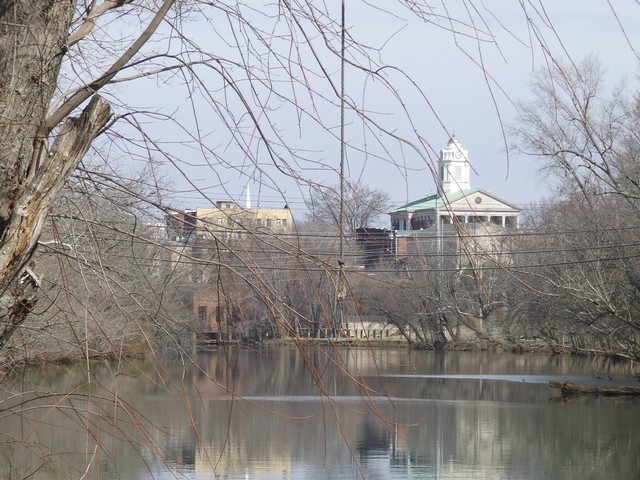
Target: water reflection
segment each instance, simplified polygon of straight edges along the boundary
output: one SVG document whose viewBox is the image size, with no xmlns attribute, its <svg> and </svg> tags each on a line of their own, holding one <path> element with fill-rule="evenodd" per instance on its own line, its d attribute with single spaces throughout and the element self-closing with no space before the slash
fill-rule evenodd
<svg viewBox="0 0 640 480">
<path fill-rule="evenodd" d="M 195 365 L 172 358 L 159 365 L 141 361 L 118 365 L 104 362 L 92 364 L 91 385 L 82 366 L 59 366 L 25 370 L 3 382 L 0 478 L 79 478 L 87 471 L 87 478 L 287 479 L 418 478 L 465 479 L 632 478 L 640 469 L 640 405 L 635 399 L 587 397 L 561 401 L 546 385 L 549 378 L 584 382 L 633 382 L 634 364 L 608 360 L 527 355 L 415 352 L 403 350 L 310 350 L 303 355 L 293 348 L 257 350 L 227 349 L 197 355 Z M 9 407 L 20 410 L 20 415 L 8 415 Z M 57 392 L 74 394 L 50 396 Z"/>
</svg>

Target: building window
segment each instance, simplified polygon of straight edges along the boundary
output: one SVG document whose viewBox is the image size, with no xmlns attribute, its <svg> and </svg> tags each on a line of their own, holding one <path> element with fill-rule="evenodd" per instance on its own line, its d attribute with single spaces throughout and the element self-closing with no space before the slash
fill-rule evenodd
<svg viewBox="0 0 640 480">
<path fill-rule="evenodd" d="M 282 219 L 282 226 L 285 227 L 287 226 L 287 219 Z"/>
<path fill-rule="evenodd" d="M 272 225 L 272 219 L 266 219 L 266 225 L 267 227 L 271 227 Z"/>
<path fill-rule="evenodd" d="M 221 226 L 223 221 L 224 220 L 220 217 L 218 218 L 217 219 L 217 225 Z"/>
<path fill-rule="evenodd" d="M 233 222 L 231 218 L 229 216 L 227 219 L 227 226 L 232 226 Z"/>
<path fill-rule="evenodd" d="M 198 309 L 198 318 L 199 322 L 206 322 L 207 318 L 207 307 L 205 306 L 199 306 Z"/>
<path fill-rule="evenodd" d="M 277 226 L 281 226 L 281 219 L 276 219 L 276 224 Z"/>
<path fill-rule="evenodd" d="M 262 225 L 262 220 L 261 218 L 257 218 L 256 221 L 256 227 L 260 228 Z"/>
</svg>

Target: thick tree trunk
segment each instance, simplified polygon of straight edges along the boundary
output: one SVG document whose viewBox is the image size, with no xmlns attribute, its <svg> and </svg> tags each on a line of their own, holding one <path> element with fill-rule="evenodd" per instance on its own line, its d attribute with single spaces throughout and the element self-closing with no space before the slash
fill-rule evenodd
<svg viewBox="0 0 640 480">
<path fill-rule="evenodd" d="M 54 92 L 65 48 L 73 2 L 66 0 L 11 0 L 2 2 L 0 11 L 0 241 L 6 238 L 5 228 L 14 212 L 14 201 L 26 187 L 26 176 L 37 166 L 33 164 L 35 147 L 40 145 L 41 141 L 38 136 Z"/>
<path fill-rule="evenodd" d="M 110 108 L 107 102 L 96 95 L 77 118 L 70 117 L 65 120 L 52 138 L 46 120 L 48 108 L 54 93 L 62 60 L 65 53 L 70 21 L 75 2 L 68 0 L 16 0 L 0 4 L 0 348 L 4 345 L 33 305 L 38 281 L 27 267 L 35 249 L 51 201 L 60 190 L 88 149 L 98 132 L 106 123 L 110 115 Z M 54 145 L 48 147 L 50 139 Z"/>
</svg>

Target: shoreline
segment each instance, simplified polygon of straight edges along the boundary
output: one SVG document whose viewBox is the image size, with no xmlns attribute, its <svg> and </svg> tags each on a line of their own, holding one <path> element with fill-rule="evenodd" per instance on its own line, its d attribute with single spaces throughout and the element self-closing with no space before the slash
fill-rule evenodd
<svg viewBox="0 0 640 480">
<path fill-rule="evenodd" d="M 194 342 L 191 353 L 224 347 L 253 348 L 260 346 L 271 348 L 315 346 L 322 347 L 379 349 L 400 349 L 445 352 L 483 352 L 554 355 L 585 356 L 618 358 L 631 361 L 636 360 L 615 352 L 591 351 L 577 350 L 569 346 L 552 346 L 538 340 L 523 340 L 516 342 L 503 342 L 486 340 L 460 341 L 437 345 L 425 344 L 411 344 L 403 339 L 387 339 L 305 338 L 289 338 L 271 339 L 253 343 L 232 342 L 220 343 Z M 11 358 L 10 354 L 0 355 L 0 372 L 9 372 L 17 366 L 35 366 L 47 364 L 65 365 L 88 360 L 84 353 L 56 355 L 50 352 L 27 355 L 20 358 Z M 139 344 L 118 351 L 92 352 L 89 356 L 90 360 L 116 361 L 122 359 L 138 359 L 155 356 L 150 348 L 141 349 Z"/>
</svg>

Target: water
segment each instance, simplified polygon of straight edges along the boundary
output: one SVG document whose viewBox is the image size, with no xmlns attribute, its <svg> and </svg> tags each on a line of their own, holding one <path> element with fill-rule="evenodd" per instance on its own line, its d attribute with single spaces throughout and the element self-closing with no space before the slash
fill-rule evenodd
<svg viewBox="0 0 640 480">
<path fill-rule="evenodd" d="M 56 479 L 61 478 L 134 479 L 407 479 L 634 479 L 640 474 L 640 400 L 634 398 L 580 397 L 563 400 L 547 384 L 549 380 L 567 380 L 579 383 L 640 385 L 633 376 L 635 364 L 610 360 L 531 355 L 415 352 L 404 350 L 309 350 L 305 354 L 286 348 L 254 350 L 233 348 L 198 354 L 194 365 L 177 357 L 160 362 L 92 363 L 90 378 L 85 365 L 52 366 L 26 369 L 3 381 L 0 408 L 0 478 Z"/>
</svg>

